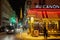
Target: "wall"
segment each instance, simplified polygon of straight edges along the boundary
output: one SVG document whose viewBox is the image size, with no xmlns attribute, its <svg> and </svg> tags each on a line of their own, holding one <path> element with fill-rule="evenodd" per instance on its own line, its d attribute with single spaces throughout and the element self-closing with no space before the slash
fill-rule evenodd
<svg viewBox="0 0 60 40">
<path fill-rule="evenodd" d="M 55 5 L 53 4 L 57 5 L 60 5 L 60 0 L 45 0 L 45 4 L 50 5 Z"/>
</svg>

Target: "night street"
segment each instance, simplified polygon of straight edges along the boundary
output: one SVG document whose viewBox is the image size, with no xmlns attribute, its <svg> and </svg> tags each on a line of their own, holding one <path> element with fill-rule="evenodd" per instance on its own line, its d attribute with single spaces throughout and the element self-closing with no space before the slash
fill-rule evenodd
<svg viewBox="0 0 60 40">
<path fill-rule="evenodd" d="M 0 34 L 0 40 L 45 40 L 43 36 L 37 37 L 30 37 L 29 34 L 27 38 L 27 35 L 24 35 L 27 33 L 23 33 L 23 36 L 20 37 L 20 34 L 9 34 L 4 33 Z M 47 40 L 60 40 L 60 38 L 56 37 L 51 37 L 49 38 L 48 36 Z M 19 37 L 19 38 L 15 36 L 18 35 Z M 25 36 L 25 38 L 22 37 Z M 22 35 L 22 34 L 21 33 L 21 35 Z"/>
<path fill-rule="evenodd" d="M 0 0 L 0 40 L 60 40 L 60 0 Z"/>
<path fill-rule="evenodd" d="M 1 34 L 0 35 L 0 40 L 17 40 L 15 36 L 15 34 L 9 34 L 3 33 Z"/>
</svg>

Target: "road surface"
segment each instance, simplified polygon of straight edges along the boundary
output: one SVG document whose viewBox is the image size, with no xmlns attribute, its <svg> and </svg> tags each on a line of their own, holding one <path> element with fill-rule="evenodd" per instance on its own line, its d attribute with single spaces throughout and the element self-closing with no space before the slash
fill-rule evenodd
<svg viewBox="0 0 60 40">
<path fill-rule="evenodd" d="M 0 35 L 0 40 L 21 40 L 20 38 L 18 39 L 16 38 L 16 34 L 9 34 L 3 33 L 1 34 Z M 50 40 L 60 40 L 60 39 L 47 39 Z M 32 40 L 33 38 L 37 38 L 39 37 L 33 37 Z M 44 39 L 39 39 L 42 40 L 46 40 Z M 18 36 L 19 37 L 21 34 L 18 35 Z M 39 38 L 43 38 L 44 37 L 40 37 Z M 21 38 L 23 38 L 22 35 Z M 25 39 L 24 39 L 23 40 L 27 40 Z M 27 37 L 29 37 L 28 35 Z M 29 38 L 28 40 L 30 40 Z"/>
<path fill-rule="evenodd" d="M 44 36 L 34 37 L 32 37 L 29 33 L 29 36 L 26 32 L 21 34 L 20 33 L 15 36 L 19 39 L 26 40 L 45 40 Z M 54 36 L 50 35 L 52 36 L 47 37 L 47 40 L 60 40 L 60 36 Z"/>
<path fill-rule="evenodd" d="M 5 33 L 3 34 L 4 33 L 0 34 L 0 40 L 17 40 L 15 36 L 15 34 L 7 34 Z"/>
</svg>

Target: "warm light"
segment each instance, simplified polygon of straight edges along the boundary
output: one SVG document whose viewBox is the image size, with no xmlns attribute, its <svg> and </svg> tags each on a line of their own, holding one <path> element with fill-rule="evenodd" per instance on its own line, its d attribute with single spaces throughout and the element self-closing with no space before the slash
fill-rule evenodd
<svg viewBox="0 0 60 40">
<path fill-rule="evenodd" d="M 55 30 L 54 32 L 56 32 Z"/>
<path fill-rule="evenodd" d="M 50 32 L 49 30 L 48 32 Z"/>
<path fill-rule="evenodd" d="M 55 18 L 59 18 L 60 14 L 60 9 L 44 9 L 36 8 L 32 8 L 26 11 L 29 13 L 26 15 L 35 15 L 35 17 L 39 18 L 39 19 L 44 17 L 42 16 L 47 17 L 53 19 L 53 18 L 57 19 Z"/>
<path fill-rule="evenodd" d="M 20 14 L 20 18 L 22 18 L 22 9 L 21 7 Z"/>
<path fill-rule="evenodd" d="M 31 18 L 31 23 L 33 23 L 34 22 L 34 18 L 32 16 Z"/>
<path fill-rule="evenodd" d="M 53 33 L 53 30 L 52 31 Z"/>
</svg>

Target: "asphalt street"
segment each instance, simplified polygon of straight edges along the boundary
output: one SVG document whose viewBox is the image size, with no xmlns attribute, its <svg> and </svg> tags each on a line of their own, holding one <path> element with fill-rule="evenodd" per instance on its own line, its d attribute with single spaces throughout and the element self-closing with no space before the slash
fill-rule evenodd
<svg viewBox="0 0 60 40">
<path fill-rule="evenodd" d="M 0 34 L 0 40 L 17 40 L 15 36 L 15 34 L 7 34 L 5 33 L 3 34 L 4 33 Z"/>
<path fill-rule="evenodd" d="M 21 40 L 23 39 L 18 39 L 16 38 L 16 34 L 11 34 L 1 33 L 0 36 L 0 40 Z M 60 40 L 60 39 L 47 39 L 48 40 Z M 45 39 L 41 39 L 41 40 L 45 40 Z M 25 40 L 24 38 L 23 40 Z M 40 38 L 41 38 L 41 37 L 40 36 Z M 29 40 L 29 39 L 28 38 L 28 40 Z"/>
</svg>

